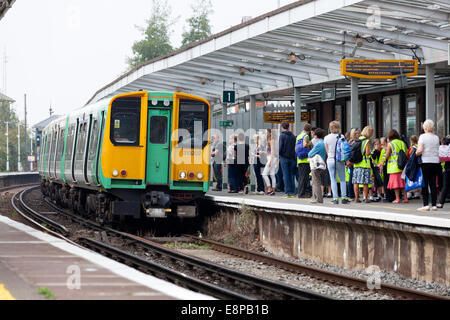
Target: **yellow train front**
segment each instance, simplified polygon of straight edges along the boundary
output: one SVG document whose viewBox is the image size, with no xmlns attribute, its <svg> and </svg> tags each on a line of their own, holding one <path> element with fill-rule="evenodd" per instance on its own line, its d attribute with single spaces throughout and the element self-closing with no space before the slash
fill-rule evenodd
<svg viewBox="0 0 450 320">
<path fill-rule="evenodd" d="M 140 91 L 116 96 L 83 108 L 50 124 L 43 132 L 43 148 L 39 165 L 42 178 L 42 189 L 44 193 L 60 203 L 90 217 L 102 221 L 111 222 L 129 217 L 137 219 L 144 218 L 165 218 L 170 217 L 193 218 L 198 215 L 198 202 L 209 189 L 210 173 L 209 157 L 210 153 L 210 105 L 205 99 L 183 93 L 151 92 Z"/>
</svg>

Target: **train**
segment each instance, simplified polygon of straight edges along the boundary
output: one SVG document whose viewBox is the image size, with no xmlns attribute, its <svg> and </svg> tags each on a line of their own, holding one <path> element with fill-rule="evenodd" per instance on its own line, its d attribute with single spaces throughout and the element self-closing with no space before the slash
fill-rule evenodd
<svg viewBox="0 0 450 320">
<path fill-rule="evenodd" d="M 210 183 L 210 146 L 211 106 L 205 98 L 179 92 L 162 92 L 140 91 L 121 94 L 85 106 L 65 116 L 58 118 L 42 130 L 41 151 L 38 163 L 42 193 L 60 205 L 71 209 L 81 215 L 102 223 L 110 223 L 127 220 L 180 218 L 185 219 L 194 218 L 199 215 L 199 203 L 209 189 Z"/>
</svg>

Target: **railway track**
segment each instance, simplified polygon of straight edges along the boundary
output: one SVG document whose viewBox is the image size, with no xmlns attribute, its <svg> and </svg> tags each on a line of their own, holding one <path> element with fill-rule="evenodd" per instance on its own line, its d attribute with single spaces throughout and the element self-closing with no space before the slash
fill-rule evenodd
<svg viewBox="0 0 450 320">
<path fill-rule="evenodd" d="M 214 250 L 241 258 L 260 262 L 292 272 L 306 275 L 315 279 L 329 283 L 342 285 L 364 291 L 369 290 L 367 280 L 332 272 L 317 268 L 288 261 L 263 254 L 208 240 L 190 235 L 184 236 L 197 242 L 209 245 Z M 388 295 L 398 298 L 414 300 L 450 300 L 450 298 L 441 296 L 434 295 L 424 292 L 395 286 L 383 283 L 380 283 L 381 288 L 376 292 Z"/>
<path fill-rule="evenodd" d="M 118 238 L 129 244 L 168 262 L 170 268 L 153 262 L 104 242 L 88 238 L 77 238 L 76 243 L 145 272 L 189 289 L 207 294 L 220 299 L 249 300 L 257 299 L 272 300 L 333 300 L 332 298 L 311 291 L 303 290 L 290 286 L 256 277 L 217 265 L 204 260 L 185 255 L 151 241 L 106 227 L 97 224 L 57 207 L 46 199 L 47 204 L 60 214 L 65 216 L 71 220 L 96 232 L 107 234 L 107 239 Z M 65 233 L 64 237 L 71 234 L 69 229 L 47 218 L 27 206 L 24 200 L 24 194 L 35 189 L 35 188 L 25 190 L 13 198 L 12 202 L 17 211 L 25 216 L 32 215 L 27 219 L 38 220 L 37 225 L 45 224 L 47 229 L 52 229 L 52 231 Z M 189 271 L 195 274 L 200 274 L 209 278 L 208 282 L 186 275 Z M 175 271 L 175 267 L 184 271 Z"/>
<path fill-rule="evenodd" d="M 234 286 L 247 291 L 252 288 L 251 292 L 253 297 L 268 299 L 331 299 L 328 297 L 275 282 L 266 280 L 242 273 L 175 251 L 150 240 L 102 226 L 58 207 L 46 199 L 46 203 L 56 211 L 77 223 L 97 232 L 105 233 L 109 237 L 119 238 L 136 248 L 140 248 L 157 257 L 164 257 L 174 265 L 178 265 L 185 269 L 207 274 L 216 282 L 223 282 L 234 283 Z M 260 262 L 292 272 L 306 275 L 329 284 L 341 285 L 363 291 L 368 291 L 367 280 L 349 276 L 295 263 L 201 238 L 190 235 L 186 236 L 196 242 L 208 244 L 214 250 L 246 259 Z M 77 242 L 83 246 L 109 256 L 117 260 L 133 266 L 139 269 L 193 290 L 202 292 L 220 299 L 253 299 L 243 294 L 229 290 L 222 291 L 211 288 L 215 286 L 206 284 L 205 288 L 201 289 L 202 281 L 196 283 L 184 274 L 165 274 L 167 268 L 159 265 L 160 269 L 152 263 L 146 265 L 149 261 L 100 241 L 81 237 Z M 448 297 L 438 296 L 423 292 L 381 283 L 381 289 L 376 292 L 389 295 L 399 299 L 422 300 L 450 300 Z M 23 193 L 19 199 L 23 200 Z M 44 222 L 50 225 L 51 221 Z M 181 280 L 186 280 L 184 284 Z"/>
</svg>

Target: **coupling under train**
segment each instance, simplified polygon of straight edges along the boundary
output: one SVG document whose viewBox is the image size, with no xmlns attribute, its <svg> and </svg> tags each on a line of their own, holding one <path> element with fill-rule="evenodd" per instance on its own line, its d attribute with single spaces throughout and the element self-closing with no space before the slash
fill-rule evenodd
<svg viewBox="0 0 450 320">
<path fill-rule="evenodd" d="M 198 216 L 198 207 L 199 201 L 209 189 L 210 173 L 209 155 L 210 151 L 210 125 L 211 109 L 208 101 L 200 97 L 182 93 L 157 92 L 139 91 L 115 96 L 84 107 L 68 115 L 55 120 L 43 130 L 42 139 L 41 154 L 38 165 L 41 178 L 41 188 L 43 193 L 62 206 L 70 208 L 82 215 L 103 223 L 110 223 L 127 219 L 164 218 L 172 217 L 191 218 Z"/>
</svg>

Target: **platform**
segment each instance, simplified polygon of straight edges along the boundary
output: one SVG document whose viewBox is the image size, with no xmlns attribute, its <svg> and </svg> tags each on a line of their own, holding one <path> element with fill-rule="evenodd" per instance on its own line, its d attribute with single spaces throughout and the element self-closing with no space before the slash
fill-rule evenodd
<svg viewBox="0 0 450 320">
<path fill-rule="evenodd" d="M 357 204 L 353 202 L 346 205 L 334 205 L 331 203 L 332 199 L 324 198 L 324 204 L 312 204 L 310 199 L 301 199 L 295 198 L 289 199 L 285 199 L 283 194 L 271 196 L 248 194 L 235 194 L 231 195 L 226 192 L 209 192 L 207 198 L 219 203 L 233 205 L 240 205 L 244 204 L 257 207 L 269 209 L 284 210 L 287 215 L 295 214 L 297 212 L 319 214 L 327 216 L 336 216 L 352 218 L 370 219 L 389 222 L 396 222 L 420 226 L 426 226 L 438 228 L 449 229 L 450 233 L 450 203 L 445 208 L 434 212 L 422 212 L 416 210 L 423 206 L 422 200 L 412 200 L 407 204 L 402 203 L 397 205 L 382 202 L 364 203 Z"/>
<path fill-rule="evenodd" d="M 225 192 L 211 192 L 206 196 L 207 206 L 215 206 L 214 212 L 222 214 L 223 230 L 233 230 L 244 205 L 254 212 L 255 231 L 265 250 L 278 256 L 307 259 L 317 262 L 353 270 L 364 270 L 372 266 L 378 266 L 380 269 L 398 273 L 409 278 L 450 285 L 450 206 L 435 212 L 420 212 L 416 210 L 424 205 L 421 200 L 414 200 L 407 204 L 378 203 L 362 204 L 333 205 L 330 199 L 324 199 L 325 204 L 312 204 L 310 199 L 286 199 L 281 196 L 267 196 L 235 194 L 231 195 Z"/>
<path fill-rule="evenodd" d="M 143 273 L 98 254 L 81 248 L 4 217 L 0 215 L 0 299 L 37 300 L 51 298 L 59 300 L 172 300 L 176 299 L 185 300 L 210 300 L 210 297 L 187 290 Z M 48 292 L 49 296 L 37 293 L 40 288 L 42 292 Z"/>
</svg>

